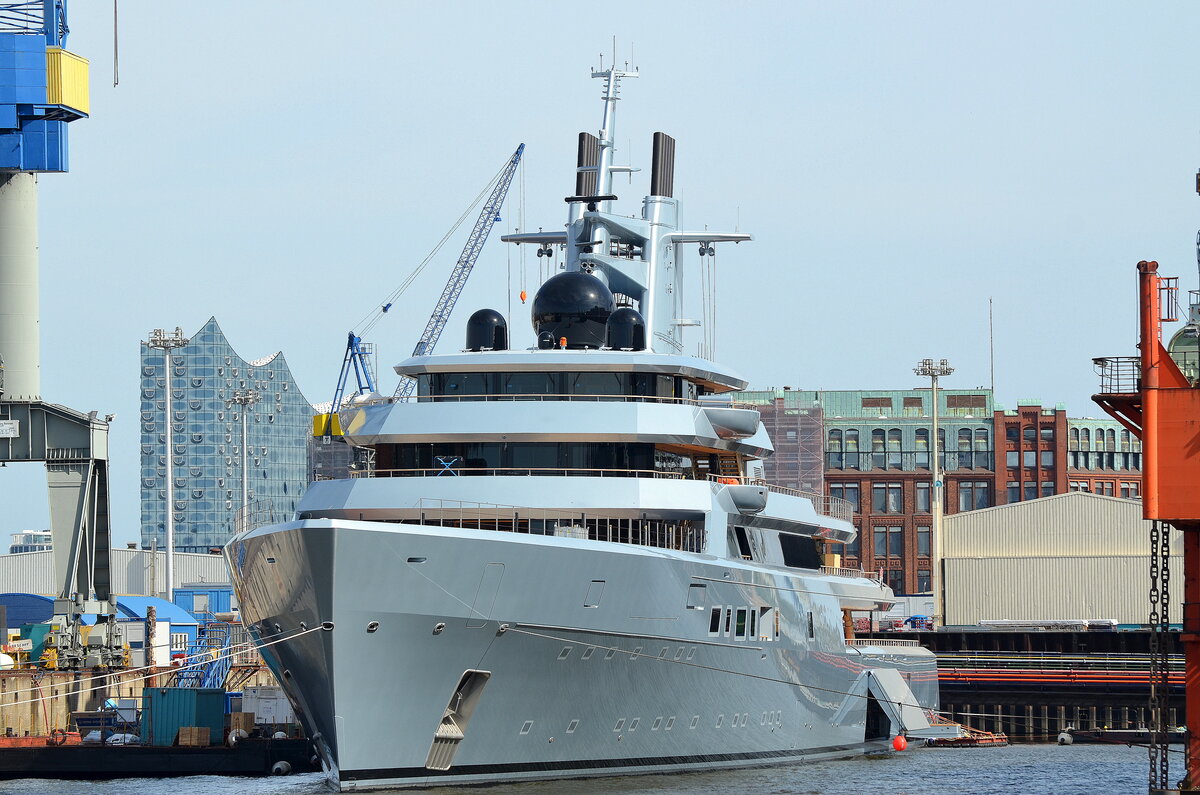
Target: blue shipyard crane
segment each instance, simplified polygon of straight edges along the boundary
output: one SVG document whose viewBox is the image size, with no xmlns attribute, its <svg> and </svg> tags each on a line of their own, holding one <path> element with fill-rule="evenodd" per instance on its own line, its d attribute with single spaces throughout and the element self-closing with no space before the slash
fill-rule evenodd
<svg viewBox="0 0 1200 795">
<path fill-rule="evenodd" d="M 68 33 L 66 0 L 26 0 L 0 3 L 0 285 L 0 409 L 0 466 L 13 462 L 41 462 L 46 465 L 56 591 L 53 625 L 42 660 L 49 668 L 120 667 L 125 661 L 109 575 L 110 527 L 108 473 L 108 433 L 111 414 L 100 420 L 98 411 L 84 413 L 42 400 L 40 391 L 39 270 L 37 212 L 37 174 L 68 171 L 67 123 L 89 116 L 88 61 L 64 49 Z M 84 615 L 100 616 L 84 644 L 81 623 Z"/>
<path fill-rule="evenodd" d="M 413 356 L 423 356 L 431 354 L 449 320 L 450 316 L 492 228 L 500 219 L 499 211 L 505 199 L 524 150 L 523 142 L 517 148 L 499 175 L 491 192 L 484 204 L 473 228 L 422 334 L 413 350 Z M 410 397 L 415 390 L 416 380 L 404 376 L 394 393 L 396 397 Z"/>
</svg>

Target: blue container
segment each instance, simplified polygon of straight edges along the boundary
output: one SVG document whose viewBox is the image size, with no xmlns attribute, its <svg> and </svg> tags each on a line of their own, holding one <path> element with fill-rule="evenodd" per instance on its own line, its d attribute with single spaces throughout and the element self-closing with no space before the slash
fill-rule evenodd
<svg viewBox="0 0 1200 795">
<path fill-rule="evenodd" d="M 225 690 L 216 688 L 148 688 L 143 691 L 141 730 L 142 742 L 157 746 L 170 746 L 175 744 L 180 727 L 207 726 L 210 730 L 210 745 L 220 745 L 224 740 Z"/>
</svg>

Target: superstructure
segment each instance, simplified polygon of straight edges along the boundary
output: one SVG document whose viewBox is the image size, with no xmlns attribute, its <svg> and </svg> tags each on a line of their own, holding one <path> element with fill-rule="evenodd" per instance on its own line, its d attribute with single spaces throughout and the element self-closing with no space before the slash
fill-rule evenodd
<svg viewBox="0 0 1200 795">
<path fill-rule="evenodd" d="M 374 450 L 373 469 L 310 486 L 293 521 L 241 532 L 225 548 L 246 623 L 268 645 L 262 652 L 290 696 L 334 783 L 343 790 L 672 771 L 787 763 L 883 748 L 894 733 L 926 727 L 927 712 L 938 705 L 933 654 L 908 641 L 858 641 L 848 636 L 848 610 L 887 609 L 893 594 L 872 575 L 823 566 L 823 543 L 853 538 L 850 504 L 820 495 L 769 487 L 748 476 L 748 465 L 772 452 L 757 411 L 729 399 L 747 381 L 727 367 L 684 353 L 683 254 L 687 245 L 749 241 L 747 234 L 683 231 L 673 187 L 674 140 L 656 132 L 650 190 L 637 217 L 615 213 L 613 148 L 619 81 L 637 74 L 613 68 L 592 73 L 605 84 L 600 134 L 580 133 L 576 179 L 564 231 L 508 235 L 505 241 L 565 250 L 563 269 L 543 282 L 531 305 L 537 345 L 529 350 L 510 350 L 507 318 L 488 308 L 471 315 L 462 353 L 413 355 L 394 370 L 417 381 L 415 398 L 355 405 L 340 416 L 346 440 Z"/>
</svg>

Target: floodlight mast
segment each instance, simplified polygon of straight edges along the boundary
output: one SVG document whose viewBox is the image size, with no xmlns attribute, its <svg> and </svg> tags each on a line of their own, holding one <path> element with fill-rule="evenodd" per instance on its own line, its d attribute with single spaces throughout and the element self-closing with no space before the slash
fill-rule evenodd
<svg viewBox="0 0 1200 795">
<path fill-rule="evenodd" d="M 929 377 L 931 381 L 931 413 L 933 461 L 932 465 L 933 483 L 932 499 L 931 562 L 930 583 L 934 598 L 934 610 L 933 623 L 935 629 L 944 625 L 944 587 L 941 569 L 942 563 L 940 552 L 944 498 L 943 469 L 941 463 L 942 452 L 939 437 L 939 377 L 951 375 L 954 371 L 945 358 L 936 361 L 930 357 L 920 361 L 914 372 L 918 376 Z"/>
</svg>

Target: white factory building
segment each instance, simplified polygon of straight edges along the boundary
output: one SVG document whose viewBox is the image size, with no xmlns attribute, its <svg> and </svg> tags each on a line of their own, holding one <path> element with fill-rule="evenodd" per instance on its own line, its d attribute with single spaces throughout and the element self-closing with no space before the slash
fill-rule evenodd
<svg viewBox="0 0 1200 795">
<path fill-rule="evenodd" d="M 1150 579 L 1150 522 L 1142 518 L 1142 502 L 1077 491 L 1033 500 L 945 516 L 941 548 L 945 578 L 945 624 L 972 625 L 995 619 L 1037 622 L 1111 619 L 1122 625 L 1143 625 L 1148 623 Z M 1183 534 L 1170 529 L 1171 604 L 1169 622 L 1181 623 Z"/>
</svg>

